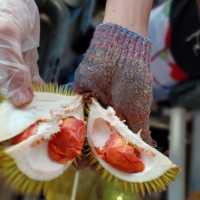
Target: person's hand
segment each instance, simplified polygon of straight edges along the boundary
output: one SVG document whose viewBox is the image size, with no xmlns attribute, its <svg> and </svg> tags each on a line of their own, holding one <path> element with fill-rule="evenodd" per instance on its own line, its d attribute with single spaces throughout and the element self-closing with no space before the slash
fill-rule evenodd
<svg viewBox="0 0 200 200">
<path fill-rule="evenodd" d="M 146 39 L 148 27 L 149 16 L 152 6 L 153 0 L 146 1 L 130 0 L 123 1 L 121 0 L 107 0 L 105 15 L 104 20 L 104 24 L 98 26 L 90 47 L 86 54 L 75 75 L 75 86 L 77 90 L 82 93 L 90 92 L 90 93 L 105 105 L 113 106 L 120 118 L 126 121 L 130 128 L 135 132 L 142 130 L 141 135 L 148 143 L 153 144 L 149 130 L 149 118 L 152 99 L 152 79 L 149 67 L 150 57 L 150 42 Z"/>
<path fill-rule="evenodd" d="M 28 1 L 22 0 L 18 1 L 14 0 L 7 0 L 5 1 L 1 1 L 0 12 L 0 93 L 10 99 L 14 105 L 20 107 L 25 105 L 31 102 L 33 96 L 32 87 L 32 82 L 41 82 L 38 71 L 37 60 L 37 48 L 39 45 L 39 34 L 40 30 L 39 23 L 39 14 L 36 6 L 34 1 Z"/>
<path fill-rule="evenodd" d="M 78 92 L 83 93 L 89 92 L 91 95 L 95 97 L 105 105 L 113 106 L 120 118 L 126 121 L 130 128 L 135 132 L 141 131 L 141 135 L 148 143 L 153 144 L 149 131 L 149 118 L 152 99 L 152 77 L 149 69 L 150 55 L 150 42 L 146 38 L 148 27 L 148 20 L 152 5 L 153 0 L 145 1 L 147 0 L 126 0 L 125 4 L 123 0 L 107 0 L 106 12 L 105 13 L 104 24 L 98 26 L 95 33 L 89 49 L 86 54 L 75 75 L 75 86 Z"/>
<path fill-rule="evenodd" d="M 83 93 L 91 93 L 91 95 L 95 97 L 103 104 L 113 106 L 120 118 L 127 121 L 130 128 L 135 132 L 142 130 L 142 136 L 148 143 L 153 144 L 152 140 L 149 133 L 149 118 L 152 99 L 152 77 L 149 69 L 150 55 L 150 42 L 145 38 L 137 33 L 131 32 L 117 25 L 109 24 L 104 24 L 98 26 L 94 35 L 91 45 L 77 71 L 75 75 L 75 87 L 78 92 Z"/>
</svg>

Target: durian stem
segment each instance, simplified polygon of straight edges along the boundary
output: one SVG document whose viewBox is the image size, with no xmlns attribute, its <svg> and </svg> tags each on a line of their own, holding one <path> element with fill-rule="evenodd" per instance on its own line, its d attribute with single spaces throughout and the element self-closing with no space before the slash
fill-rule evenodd
<svg viewBox="0 0 200 200">
<path fill-rule="evenodd" d="M 77 170 L 75 174 L 74 179 L 72 191 L 71 199 L 69 200 L 76 200 L 77 191 L 78 189 L 78 185 L 80 174 L 81 173 Z"/>
</svg>

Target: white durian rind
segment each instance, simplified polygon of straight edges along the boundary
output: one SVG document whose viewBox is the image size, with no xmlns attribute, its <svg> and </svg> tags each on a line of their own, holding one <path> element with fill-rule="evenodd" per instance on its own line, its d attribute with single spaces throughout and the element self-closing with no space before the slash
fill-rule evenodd
<svg viewBox="0 0 200 200">
<path fill-rule="evenodd" d="M 78 95 L 68 96 L 46 92 L 35 92 L 33 101 L 30 104 L 23 108 L 18 109 L 12 105 L 9 101 L 6 100 L 0 103 L 0 142 L 10 139 L 22 133 L 26 129 L 33 124 L 39 120 L 43 119 L 47 120 L 52 118 L 52 113 L 58 110 L 62 110 L 64 108 L 68 110 L 64 116 L 73 116 L 80 119 L 83 119 L 83 114 L 82 97 Z"/>
<path fill-rule="evenodd" d="M 170 169 L 178 167 L 172 163 L 168 158 L 154 148 L 144 142 L 141 138 L 139 134 L 134 133 L 116 116 L 115 112 L 111 107 L 104 109 L 97 101 L 93 99 L 93 101 L 89 108 L 90 110 L 88 119 L 87 130 L 87 137 L 89 145 L 95 158 L 104 169 L 114 176 L 123 181 L 134 183 L 134 182 L 141 183 L 146 182 L 157 179 L 167 172 Z M 95 133 L 94 126 L 98 120 L 103 120 L 109 123 L 116 130 L 117 130 L 120 135 L 131 143 L 137 145 L 137 146 L 146 150 L 151 154 L 142 153 L 142 159 L 145 165 L 145 171 L 138 173 L 126 173 L 119 170 L 113 167 L 108 163 L 103 160 L 96 152 L 94 147 L 94 143 L 96 138 L 94 137 Z M 95 145 L 99 145 L 99 138 Z M 99 137 L 101 135 L 99 132 Z M 105 136 L 105 132 L 103 135 Z"/>
</svg>

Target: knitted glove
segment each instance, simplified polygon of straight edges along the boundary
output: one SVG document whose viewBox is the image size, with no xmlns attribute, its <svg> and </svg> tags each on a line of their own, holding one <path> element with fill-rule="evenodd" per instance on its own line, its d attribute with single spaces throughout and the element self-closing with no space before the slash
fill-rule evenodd
<svg viewBox="0 0 200 200">
<path fill-rule="evenodd" d="M 150 50 L 151 44 L 147 39 L 137 33 L 131 32 L 126 29 L 114 24 L 103 24 L 98 26 L 95 33 L 90 46 L 82 62 L 76 72 L 75 77 L 75 86 L 78 92 L 83 93 L 90 93 L 97 98 L 103 104 L 113 106 L 120 118 L 125 120 L 131 129 L 135 132 L 142 130 L 142 136 L 145 141 L 153 145 L 153 141 L 150 136 L 149 127 L 149 118 L 152 99 L 152 77 L 149 69 L 150 55 Z"/>
</svg>

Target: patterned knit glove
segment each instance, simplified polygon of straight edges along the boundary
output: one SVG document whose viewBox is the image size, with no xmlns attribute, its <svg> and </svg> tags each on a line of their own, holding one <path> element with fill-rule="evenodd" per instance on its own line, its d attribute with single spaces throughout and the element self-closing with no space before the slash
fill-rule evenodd
<svg viewBox="0 0 200 200">
<path fill-rule="evenodd" d="M 97 28 L 89 48 L 82 62 L 76 72 L 75 77 L 75 86 L 78 92 L 83 93 L 91 93 L 91 95 L 96 97 L 102 104 L 113 106 L 120 118 L 126 121 L 130 128 L 135 132 L 136 132 L 142 129 L 142 136 L 145 141 L 153 145 L 153 141 L 150 136 L 149 127 L 149 118 L 152 99 L 152 77 L 149 68 L 151 43 L 147 39 L 137 33 L 131 32 L 126 29 L 114 24 L 100 24 Z"/>
</svg>

